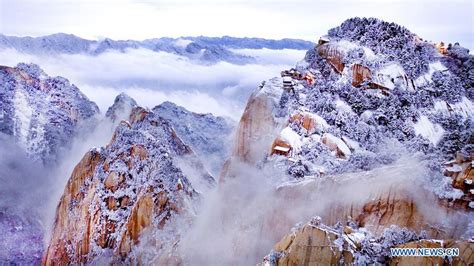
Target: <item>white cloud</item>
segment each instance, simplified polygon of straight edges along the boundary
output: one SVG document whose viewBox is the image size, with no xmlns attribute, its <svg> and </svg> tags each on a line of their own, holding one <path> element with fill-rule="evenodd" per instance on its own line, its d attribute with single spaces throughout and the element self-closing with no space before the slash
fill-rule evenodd
<svg viewBox="0 0 474 266">
<path fill-rule="evenodd" d="M 306 50 L 296 50 L 290 49 L 276 50 L 264 48 L 265 49 L 232 49 L 232 51 L 239 54 L 251 56 L 258 59 L 258 62 L 262 64 L 281 64 L 294 65 L 296 62 L 301 60 L 305 56 Z"/>
<path fill-rule="evenodd" d="M 259 64 L 238 65 L 222 62 L 212 65 L 204 65 L 174 54 L 162 52 L 155 52 L 144 49 L 129 49 L 124 53 L 113 51 L 94 56 L 80 54 L 72 55 L 40 56 L 20 53 L 15 50 L 0 50 L 1 64 L 13 66 L 20 62 L 31 63 L 36 63 L 51 76 L 63 76 L 79 87 L 89 98 L 97 103 L 103 112 L 112 104 L 115 96 L 120 92 L 124 92 L 135 98 L 139 104 L 151 108 L 167 100 L 183 106 L 192 111 L 226 116 L 238 120 L 248 96 L 262 81 L 278 75 L 281 70 L 292 66 L 304 56 L 305 51 L 281 50 L 277 51 L 263 50 L 244 50 L 239 52 L 252 55 L 258 57 Z"/>
<path fill-rule="evenodd" d="M 328 176 L 323 179 L 307 180 L 293 186 L 289 185 L 278 190 L 275 189 L 281 181 L 286 179 L 284 171 L 267 164 L 258 169 L 246 164 L 234 164 L 236 177 L 225 179 L 218 189 L 205 195 L 202 207 L 189 231 L 181 236 L 179 251 L 184 264 L 209 265 L 254 265 L 262 261 L 262 259 L 283 236 L 291 231 L 291 227 L 298 223 L 305 223 L 317 215 L 332 224 L 337 215 L 332 210 L 336 207 L 343 209 L 362 205 L 373 200 L 374 195 L 386 195 L 395 192 L 413 195 L 413 200 L 420 211 L 432 224 L 440 223 L 454 225 L 465 222 L 458 216 L 447 216 L 432 203 L 433 198 L 419 196 L 421 187 L 419 183 L 426 171 L 424 164 L 413 157 L 403 156 L 393 164 L 362 173 L 348 173 L 340 175 Z M 157 249 L 152 246 L 146 246 L 145 249 Z"/>
<path fill-rule="evenodd" d="M 194 90 L 195 91 L 176 90 L 178 91 L 157 91 L 146 88 L 134 87 L 127 87 L 122 90 L 110 87 L 92 86 L 85 85 L 80 88 L 90 99 L 97 103 L 100 109 L 104 111 L 113 104 L 113 100 L 116 95 L 121 92 L 125 92 L 137 101 L 139 105 L 150 108 L 150 109 L 166 101 L 170 101 L 191 111 L 199 113 L 211 113 L 215 115 L 227 117 L 231 118 L 236 121 L 240 118 L 241 112 L 241 106 L 235 102 L 227 99 L 217 99 L 206 93 Z"/>
</svg>

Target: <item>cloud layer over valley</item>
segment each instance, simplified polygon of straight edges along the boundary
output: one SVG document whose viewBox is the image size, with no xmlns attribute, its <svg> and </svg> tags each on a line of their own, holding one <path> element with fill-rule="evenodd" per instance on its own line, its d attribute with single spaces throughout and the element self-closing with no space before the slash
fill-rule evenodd
<svg viewBox="0 0 474 266">
<path fill-rule="evenodd" d="M 253 56 L 258 60 L 256 64 L 237 65 L 225 62 L 221 62 L 214 64 L 203 64 L 178 55 L 164 52 L 156 52 L 144 49 L 129 49 L 125 52 L 109 51 L 96 56 L 79 54 L 69 55 L 64 54 L 56 55 L 34 55 L 22 53 L 12 49 L 0 50 L 1 65 L 13 66 L 20 62 L 33 63 L 37 64 L 52 76 L 63 76 L 75 84 L 92 100 L 98 104 L 103 113 L 113 102 L 114 97 L 121 92 L 125 92 L 137 100 L 139 104 L 151 108 L 167 99 L 192 111 L 226 116 L 237 120 L 249 94 L 262 81 L 277 75 L 283 69 L 290 67 L 303 58 L 305 50 L 288 50 L 250 49 L 234 50 L 234 52 Z"/>
</svg>

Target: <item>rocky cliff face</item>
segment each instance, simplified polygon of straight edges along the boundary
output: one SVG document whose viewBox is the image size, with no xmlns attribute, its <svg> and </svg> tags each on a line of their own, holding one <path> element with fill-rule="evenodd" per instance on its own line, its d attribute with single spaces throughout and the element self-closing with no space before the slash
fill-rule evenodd
<svg viewBox="0 0 474 266">
<path fill-rule="evenodd" d="M 312 210 L 320 215 L 324 223 L 332 225 L 345 220 L 349 217 L 360 226 L 377 235 L 381 234 L 393 225 L 403 228 L 408 228 L 417 232 L 423 231 L 431 238 L 460 238 L 466 231 L 470 216 L 462 211 L 452 210 L 446 207 L 445 203 L 423 188 L 423 184 L 416 178 L 421 178 L 423 173 L 416 164 L 407 163 L 411 159 L 406 158 L 393 165 L 379 168 L 356 175 L 349 173 L 331 176 L 321 180 L 309 180 L 284 183 L 278 187 L 277 194 L 292 206 L 303 206 L 309 202 L 316 202 L 315 206 L 307 206 L 304 214 L 310 214 Z M 285 212 L 283 212 L 276 215 L 273 219 L 279 219 L 285 221 Z"/>
<path fill-rule="evenodd" d="M 281 79 L 275 78 L 267 82 L 262 83 L 258 89 L 250 96 L 249 100 L 240 120 L 235 135 L 234 147 L 230 157 L 225 163 L 220 174 L 221 180 L 235 175 L 235 165 L 241 162 L 255 164 L 261 161 L 270 150 L 270 148 L 267 144 L 271 142 L 278 131 L 281 130 L 281 119 L 275 116 L 274 111 L 277 108 L 279 99 L 282 93 Z"/>
<path fill-rule="evenodd" d="M 276 78 L 267 83 L 263 83 L 258 90 L 251 95 L 240 121 L 239 124 L 236 135 L 236 144 L 232 155 L 245 162 L 255 162 L 261 159 L 268 151 L 268 147 L 262 146 L 261 143 L 266 143 L 271 142 L 276 130 L 278 123 L 273 111 L 276 107 L 282 92 L 280 79 Z"/>
<path fill-rule="evenodd" d="M 89 151 L 73 171 L 57 209 L 55 223 L 51 239 L 43 260 L 44 265 L 70 263 L 113 262 L 140 263 L 173 260 L 173 252 L 183 225 L 189 224 L 200 196 L 193 186 L 212 186 L 216 182 L 204 169 L 189 146 L 183 143 L 168 122 L 151 111 L 136 106 L 132 111 L 128 121 L 122 121 L 117 128 L 109 144 L 102 148 Z M 187 167 L 196 170 L 192 176 L 186 175 L 177 165 L 175 160 L 189 158 Z M 139 242 L 149 247 L 144 251 L 136 250 Z M 140 241 L 141 235 L 146 229 L 148 236 L 147 240 Z"/>
<path fill-rule="evenodd" d="M 32 158 L 47 161 L 54 158 L 61 146 L 66 144 L 81 123 L 99 113 L 98 107 L 65 78 L 59 77 L 50 77 L 37 66 L 32 64 L 20 64 L 15 67 L 0 66 L 0 100 L 2 104 L 0 108 L 0 133 L 13 136 L 15 140 Z"/>
<path fill-rule="evenodd" d="M 271 254 L 264 259 L 265 263 L 264 265 L 268 264 L 273 265 L 329 265 L 348 264 L 353 263 L 354 259 L 351 251 L 353 243 L 348 236 L 345 240 L 338 231 L 323 225 L 319 225 L 308 223 L 297 231 L 285 236 L 281 241 L 276 244 Z M 333 243 L 338 239 L 341 240 L 340 247 Z"/>
<path fill-rule="evenodd" d="M 456 205 L 467 208 L 474 208 L 474 170 L 473 168 L 474 154 L 466 155 L 467 154 L 457 153 L 455 159 L 452 160 L 445 163 L 444 175 L 449 177 L 452 181 L 452 186 L 460 191 L 460 198 L 454 202 Z"/>
</svg>

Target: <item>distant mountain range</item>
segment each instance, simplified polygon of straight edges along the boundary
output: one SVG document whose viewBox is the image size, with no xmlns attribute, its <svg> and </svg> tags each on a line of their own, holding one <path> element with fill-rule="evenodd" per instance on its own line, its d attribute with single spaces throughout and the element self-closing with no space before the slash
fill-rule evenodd
<svg viewBox="0 0 474 266">
<path fill-rule="evenodd" d="M 314 43 L 308 41 L 293 39 L 272 40 L 259 38 L 238 38 L 226 36 L 222 37 L 206 37 L 202 36 L 196 37 L 166 38 L 157 38 L 140 41 L 132 40 L 114 40 L 107 38 L 100 40 L 88 40 L 70 34 L 59 33 L 40 37 L 22 37 L 8 36 L 0 34 L 0 49 L 5 48 L 12 48 L 24 53 L 35 54 L 82 54 L 97 55 L 109 51 L 118 51 L 123 52 L 128 49 L 136 49 L 140 48 L 160 52 L 167 52 L 187 57 L 193 59 L 209 63 L 214 63 L 220 61 L 224 61 L 236 64 L 245 64 L 255 62 L 254 58 L 233 52 L 229 49 L 288 49 L 307 50 L 313 47 Z"/>
</svg>

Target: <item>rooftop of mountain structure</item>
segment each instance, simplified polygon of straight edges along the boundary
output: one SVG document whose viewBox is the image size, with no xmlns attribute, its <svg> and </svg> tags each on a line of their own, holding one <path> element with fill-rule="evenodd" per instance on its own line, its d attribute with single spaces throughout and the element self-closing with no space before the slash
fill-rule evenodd
<svg viewBox="0 0 474 266">
<path fill-rule="evenodd" d="M 105 115 L 113 121 L 117 121 L 124 120 L 128 117 L 130 113 L 133 108 L 138 106 L 135 100 L 126 94 L 124 93 L 119 93 L 121 94 L 117 95 L 112 106 L 109 107 Z"/>
<path fill-rule="evenodd" d="M 179 241 L 180 225 L 188 223 L 194 214 L 199 198 L 199 192 L 215 184 L 213 177 L 209 175 L 191 149 L 178 137 L 170 123 L 153 112 L 140 107 L 134 107 L 127 121 L 122 121 L 118 126 L 109 144 L 102 148 L 90 150 L 74 170 L 67 184 L 57 210 L 54 229 L 43 263 L 99 263 L 104 260 L 113 262 L 140 263 L 140 261 L 153 261 L 154 256 L 162 258 L 172 256 L 175 241 Z M 137 250 L 137 245 L 155 246 L 142 252 Z M 142 238 L 141 232 L 147 230 L 150 239 Z M 177 164 L 178 158 L 186 161 Z"/>
<path fill-rule="evenodd" d="M 2 104 L 0 108 L 0 132 L 14 137 L 15 141 L 34 158 L 46 161 L 54 157 L 58 151 L 70 138 L 81 123 L 98 114 L 99 110 L 96 104 L 88 99 L 77 87 L 64 78 L 60 77 L 50 77 L 36 65 L 20 63 L 15 67 L 0 66 L 0 100 Z"/>
<path fill-rule="evenodd" d="M 204 164 L 215 174 L 221 169 L 223 162 L 230 154 L 230 145 L 228 144 L 232 135 L 234 126 L 231 120 L 221 117 L 217 117 L 210 114 L 202 114 L 191 112 L 182 107 L 170 102 L 165 102 L 153 108 L 153 112 L 157 113 L 161 117 L 167 120 L 172 124 L 178 135 L 185 143 L 191 146 L 198 156 L 204 159 Z"/>
</svg>

